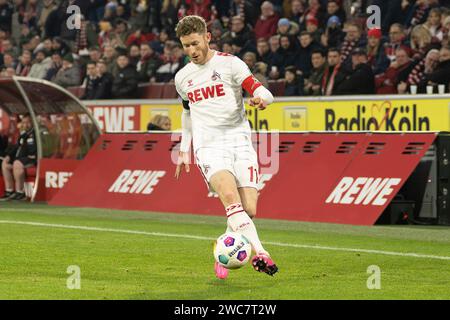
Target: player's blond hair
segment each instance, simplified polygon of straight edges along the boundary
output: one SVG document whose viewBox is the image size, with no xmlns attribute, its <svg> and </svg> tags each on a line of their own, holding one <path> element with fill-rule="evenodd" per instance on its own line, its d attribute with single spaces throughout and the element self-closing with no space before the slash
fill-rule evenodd
<svg viewBox="0 0 450 320">
<path fill-rule="evenodd" d="M 189 35 L 193 33 L 196 33 L 203 34 L 207 32 L 207 27 L 206 22 L 202 17 L 194 15 L 190 15 L 181 19 L 178 23 L 175 29 L 177 38 L 181 38 L 180 37 Z"/>
</svg>

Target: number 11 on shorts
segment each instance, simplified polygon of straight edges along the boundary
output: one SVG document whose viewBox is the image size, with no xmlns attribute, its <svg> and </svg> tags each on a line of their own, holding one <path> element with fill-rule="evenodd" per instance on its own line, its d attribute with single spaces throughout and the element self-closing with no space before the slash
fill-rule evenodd
<svg viewBox="0 0 450 320">
<path fill-rule="evenodd" d="M 254 182 L 258 183 L 258 179 L 259 177 L 258 173 L 258 169 L 252 166 L 247 169 L 250 171 L 250 182 Z M 256 181 L 253 180 L 255 179 Z"/>
</svg>

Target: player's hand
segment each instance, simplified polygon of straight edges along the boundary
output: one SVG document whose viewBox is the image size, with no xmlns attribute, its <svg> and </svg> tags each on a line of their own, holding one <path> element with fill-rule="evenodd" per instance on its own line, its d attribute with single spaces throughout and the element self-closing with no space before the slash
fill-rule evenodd
<svg viewBox="0 0 450 320">
<path fill-rule="evenodd" d="M 175 174 L 175 178 L 178 179 L 179 179 L 183 170 L 183 165 L 186 173 L 189 173 L 190 171 L 190 167 L 189 165 L 190 161 L 189 152 L 180 152 L 178 158 L 178 160 Z"/>
<path fill-rule="evenodd" d="M 267 107 L 267 103 L 262 99 L 258 97 L 253 97 L 249 99 L 249 105 L 253 107 L 260 109 L 258 110 L 263 110 Z"/>
</svg>

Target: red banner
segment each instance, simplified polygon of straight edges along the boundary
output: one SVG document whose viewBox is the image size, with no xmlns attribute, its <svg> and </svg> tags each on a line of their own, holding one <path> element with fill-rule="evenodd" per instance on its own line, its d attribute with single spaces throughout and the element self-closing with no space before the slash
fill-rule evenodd
<svg viewBox="0 0 450 320">
<path fill-rule="evenodd" d="M 258 206 L 258 216 L 264 218 L 369 225 L 373 225 L 415 168 L 436 137 L 435 133 L 417 134 L 384 134 L 354 133 L 298 134 L 280 134 L 279 139 L 265 139 L 266 135 L 257 135 L 254 139 L 259 151 L 263 149 L 269 150 L 271 169 L 263 170 L 260 182 L 260 198 Z M 201 214 L 224 215 L 224 210 L 219 200 L 209 194 L 200 173 L 194 166 L 191 174 L 184 174 L 178 182 L 173 176 L 175 167 L 172 160 L 177 143 L 171 142 L 171 134 L 106 134 L 101 137 L 85 159 L 81 163 L 64 189 L 55 196 L 49 204 L 60 205 Z M 270 142 L 271 146 L 264 146 L 266 140 Z M 268 163 L 266 158 L 263 165 Z"/>
</svg>

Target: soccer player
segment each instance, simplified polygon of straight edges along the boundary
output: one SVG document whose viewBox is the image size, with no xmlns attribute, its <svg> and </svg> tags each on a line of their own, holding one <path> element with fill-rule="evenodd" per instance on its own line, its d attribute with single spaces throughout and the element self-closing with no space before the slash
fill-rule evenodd
<svg viewBox="0 0 450 320">
<path fill-rule="evenodd" d="M 271 93 L 257 81 L 245 63 L 238 57 L 212 50 L 209 46 L 211 35 L 207 30 L 206 23 L 202 17 L 191 15 L 180 20 L 176 28 L 176 33 L 181 42 L 186 55 L 192 60 L 175 75 L 176 88 L 183 101 L 182 126 L 182 137 L 178 162 L 175 175 L 178 180 L 183 169 L 189 173 L 189 149 L 193 138 L 193 149 L 197 164 L 210 189 L 215 191 L 224 205 L 227 217 L 227 230 L 243 234 L 250 242 L 255 253 L 252 262 L 254 270 L 272 275 L 279 270 L 266 250 L 262 246 L 252 219 L 256 216 L 259 170 L 257 156 L 251 141 L 251 129 L 245 114 L 242 88 L 252 95 L 248 103 L 252 106 L 261 109 L 272 103 L 274 99 Z M 229 271 L 216 262 L 215 267 L 216 277 L 223 279 L 227 277 Z"/>
</svg>

